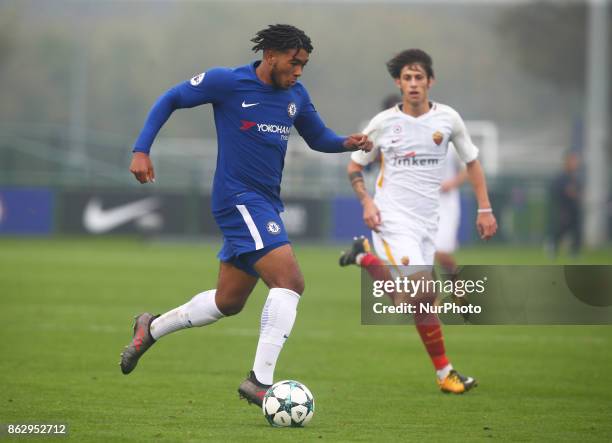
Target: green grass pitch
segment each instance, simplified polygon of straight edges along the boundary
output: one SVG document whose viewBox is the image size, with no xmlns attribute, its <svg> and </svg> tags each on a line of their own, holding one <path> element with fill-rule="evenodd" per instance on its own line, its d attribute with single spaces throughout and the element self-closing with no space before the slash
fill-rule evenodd
<svg viewBox="0 0 612 443">
<path fill-rule="evenodd" d="M 164 338 L 149 351 L 133 374 L 124 377 L 118 368 L 119 352 L 130 339 L 132 316 L 143 311 L 162 312 L 185 302 L 192 295 L 215 286 L 217 263 L 215 257 L 216 245 L 149 244 L 130 239 L 69 239 L 39 240 L 0 239 L 0 423 L 68 422 L 71 441 L 184 441 L 395 441 L 609 441 L 612 431 L 612 327 L 594 326 L 450 326 L 445 328 L 447 351 L 456 368 L 479 379 L 480 386 L 464 396 L 443 395 L 437 390 L 433 370 L 413 327 L 360 326 L 358 268 L 340 269 L 336 264 L 339 247 L 295 246 L 306 280 L 306 291 L 298 309 L 298 319 L 277 365 L 276 379 L 294 378 L 306 384 L 315 394 L 316 410 L 312 423 L 304 429 L 277 429 L 269 427 L 259 409 L 238 400 L 236 388 L 251 367 L 258 336 L 259 314 L 267 292 L 260 282 L 242 314 L 207 327 L 184 331 Z M 494 246 L 462 251 L 462 263 L 545 263 L 545 256 L 538 250 L 507 249 Z M 612 250 L 587 255 L 580 263 L 612 263 Z"/>
</svg>

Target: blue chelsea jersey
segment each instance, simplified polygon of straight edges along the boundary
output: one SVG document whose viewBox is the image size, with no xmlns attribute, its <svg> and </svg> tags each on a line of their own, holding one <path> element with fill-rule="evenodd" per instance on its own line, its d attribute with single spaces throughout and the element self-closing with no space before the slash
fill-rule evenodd
<svg viewBox="0 0 612 443">
<path fill-rule="evenodd" d="M 179 108 L 188 108 L 207 103 L 213 104 L 218 146 L 217 162 L 213 186 L 212 207 L 213 211 L 236 205 L 238 197 L 253 192 L 267 199 L 281 212 L 283 207 L 280 197 L 280 188 L 288 140 L 294 126 L 312 149 L 327 152 L 343 152 L 344 137 L 338 136 L 324 125 L 317 113 L 304 86 L 298 82 L 288 89 L 278 89 L 261 81 L 257 76 L 255 70 L 260 61 L 236 68 L 213 68 L 171 89 L 157 100 L 134 147 L 135 152 L 148 152 L 158 131 L 173 111 Z"/>
</svg>

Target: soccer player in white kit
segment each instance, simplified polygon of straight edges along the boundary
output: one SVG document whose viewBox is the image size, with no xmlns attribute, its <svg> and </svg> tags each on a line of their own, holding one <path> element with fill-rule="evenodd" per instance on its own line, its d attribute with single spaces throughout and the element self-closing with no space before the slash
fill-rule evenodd
<svg viewBox="0 0 612 443">
<path fill-rule="evenodd" d="M 370 153 L 353 153 L 347 169 L 351 184 L 364 209 L 363 216 L 366 225 L 371 229 L 376 256 L 371 253 L 366 239 L 356 239 L 351 250 L 340 257 L 340 265 L 356 264 L 366 269 L 375 280 L 391 278 L 390 270 L 381 265 L 405 266 L 400 271 L 403 275 L 416 280 L 422 279 L 431 280 L 436 247 L 434 242 L 437 230 L 440 192 L 449 142 L 453 143 L 459 157 L 466 165 L 466 172 L 472 184 L 478 204 L 477 229 L 482 239 L 489 239 L 496 233 L 497 225 L 490 203 L 484 174 L 478 159 L 478 149 L 473 145 L 461 116 L 451 107 L 429 100 L 429 90 L 434 81 L 431 56 L 419 49 L 409 49 L 398 54 L 387 63 L 388 70 L 402 94 L 402 103 L 379 113 L 370 122 L 364 131 L 375 144 Z M 460 394 L 476 386 L 476 379 L 458 374 L 447 358 L 439 320 L 435 314 L 421 313 L 418 308 L 414 316 L 416 327 L 436 370 L 438 385 L 443 392 Z M 376 183 L 375 197 L 371 197 L 365 187 L 362 172 L 365 166 L 376 159 L 380 153 L 381 167 Z M 436 294 L 423 291 L 417 297 L 419 303 L 434 303 Z M 395 305 L 415 300 L 396 293 L 393 297 Z"/>
</svg>

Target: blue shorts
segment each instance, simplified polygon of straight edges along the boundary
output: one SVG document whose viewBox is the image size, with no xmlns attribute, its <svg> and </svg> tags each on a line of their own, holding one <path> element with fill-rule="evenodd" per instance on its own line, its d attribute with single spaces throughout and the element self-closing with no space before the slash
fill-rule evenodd
<svg viewBox="0 0 612 443">
<path fill-rule="evenodd" d="M 283 223 L 279 213 L 271 203 L 256 194 L 249 193 L 238 199 L 239 204 L 212 212 L 218 226 L 223 234 L 223 245 L 217 256 L 223 262 L 230 263 L 251 275 L 258 277 L 258 273 L 254 270 L 254 264 L 271 250 L 289 243 L 288 237 Z"/>
</svg>

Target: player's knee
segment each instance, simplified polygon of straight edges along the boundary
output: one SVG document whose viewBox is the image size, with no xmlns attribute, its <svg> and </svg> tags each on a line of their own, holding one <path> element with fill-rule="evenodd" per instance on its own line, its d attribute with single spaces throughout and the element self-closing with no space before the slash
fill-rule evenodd
<svg viewBox="0 0 612 443">
<path fill-rule="evenodd" d="M 297 278 L 294 283 L 294 287 L 288 289 L 292 289 L 295 292 L 301 295 L 304 293 L 305 287 L 305 282 L 303 277 L 300 273 L 298 280 Z"/>
<path fill-rule="evenodd" d="M 242 311 L 244 305 L 235 305 L 229 307 L 222 311 L 225 316 L 231 316 L 236 315 Z"/>
<path fill-rule="evenodd" d="M 224 315 L 225 316 L 232 316 L 237 314 L 241 312 L 245 304 L 244 302 L 240 302 L 236 301 L 232 303 L 223 303 L 218 306 L 219 311 L 221 311 Z"/>
<path fill-rule="evenodd" d="M 225 297 L 221 294 L 216 301 L 217 307 L 221 313 L 225 316 L 232 316 L 237 314 L 241 312 L 244 307 L 246 303 L 247 297 Z M 219 294 L 219 292 L 216 293 Z"/>
<path fill-rule="evenodd" d="M 284 286 L 281 287 L 288 289 L 289 289 L 295 292 L 300 295 L 302 295 L 305 289 L 305 284 L 303 276 L 300 275 L 293 278 L 286 282 Z"/>
<path fill-rule="evenodd" d="M 280 276 L 272 282 L 271 287 L 276 287 L 280 288 L 289 289 L 295 292 L 300 295 L 302 295 L 305 288 L 305 284 L 304 279 L 301 273 L 297 272 L 290 275 L 286 275 Z"/>
</svg>

